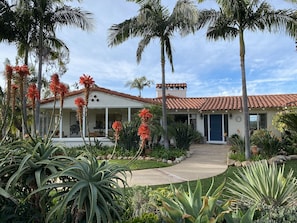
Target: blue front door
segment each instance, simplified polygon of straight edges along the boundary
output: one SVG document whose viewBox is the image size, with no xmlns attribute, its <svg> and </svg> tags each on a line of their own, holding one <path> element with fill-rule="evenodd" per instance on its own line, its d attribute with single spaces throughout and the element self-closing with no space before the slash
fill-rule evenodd
<svg viewBox="0 0 297 223">
<path fill-rule="evenodd" d="M 223 132 L 222 119 L 222 115 L 218 114 L 219 115 L 210 115 L 210 141 L 223 141 Z"/>
</svg>

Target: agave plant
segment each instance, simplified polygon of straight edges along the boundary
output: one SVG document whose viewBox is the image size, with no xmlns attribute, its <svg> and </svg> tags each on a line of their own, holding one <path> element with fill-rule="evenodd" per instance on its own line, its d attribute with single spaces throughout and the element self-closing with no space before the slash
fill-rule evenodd
<svg viewBox="0 0 297 223">
<path fill-rule="evenodd" d="M 161 209 L 162 217 L 166 222 L 171 223 L 176 223 L 180 222 L 187 223 L 206 223 L 211 222 L 213 223 L 221 221 L 224 219 L 224 215 L 230 215 L 231 209 L 230 210 L 231 201 L 227 201 L 226 203 L 220 203 L 219 199 L 222 193 L 225 182 L 224 182 L 210 195 L 213 185 L 213 181 L 206 195 L 202 195 L 202 187 L 199 179 L 193 192 L 188 182 L 188 192 L 181 187 L 178 190 L 175 186 L 171 186 L 174 193 L 173 198 L 162 197 L 163 208 Z"/>
<path fill-rule="evenodd" d="M 268 205 L 272 207 L 285 206 L 289 206 L 296 205 L 297 195 L 297 179 L 293 177 L 293 172 L 291 169 L 287 175 L 288 176 L 284 176 L 284 164 L 282 167 L 278 168 L 276 164 L 271 165 L 266 161 L 259 161 L 251 163 L 251 165 L 239 170 L 235 175 L 234 179 L 230 178 L 230 180 L 227 184 L 227 191 L 229 195 L 233 198 L 237 199 L 242 204 L 247 206 L 260 205 Z"/>
<path fill-rule="evenodd" d="M 56 173 L 47 178 L 43 183 L 42 187 L 32 193 L 32 195 L 41 191 L 51 191 L 53 207 L 47 215 L 46 222 L 56 221 L 61 222 L 67 218 L 72 218 L 72 222 L 79 222 L 81 221 L 89 223 L 94 222 L 111 222 L 121 219 L 120 214 L 122 209 L 121 204 L 117 202 L 118 198 L 123 196 L 123 187 L 127 186 L 126 179 L 126 172 L 128 168 L 111 164 L 106 161 L 99 163 L 93 155 L 81 156 L 76 158 L 64 156 L 59 157 L 54 161 L 56 164 L 60 163 L 60 167 L 62 171 Z"/>
<path fill-rule="evenodd" d="M 48 208 L 45 202 L 46 198 L 49 195 L 45 193 L 37 193 L 29 198 L 26 197 L 33 191 L 40 187 L 42 182 L 50 175 L 58 171 L 59 166 L 55 166 L 50 162 L 57 153 L 64 154 L 63 148 L 56 146 L 49 142 L 45 143 L 42 139 L 36 139 L 35 142 L 22 140 L 7 144 L 1 145 L 0 152 L 0 185 L 3 189 L 0 194 L 4 196 L 6 192 L 12 195 L 9 199 L 13 199 L 13 203 L 9 202 L 10 206 L 15 208 L 10 208 L 11 213 L 6 215 L 14 216 L 16 218 L 12 221 L 19 222 L 15 219 L 19 218 L 27 222 L 43 222 L 44 213 L 46 213 Z M 0 206 L 4 207 L 8 205 L 7 200 L 1 200 L 4 202 L 0 202 Z"/>
</svg>

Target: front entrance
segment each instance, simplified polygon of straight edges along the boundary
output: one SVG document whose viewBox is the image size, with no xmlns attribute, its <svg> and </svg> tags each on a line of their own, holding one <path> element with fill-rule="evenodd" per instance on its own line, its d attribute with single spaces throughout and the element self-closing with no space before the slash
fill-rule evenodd
<svg viewBox="0 0 297 223">
<path fill-rule="evenodd" d="M 210 133 L 209 131 L 210 137 L 210 141 L 223 141 L 223 130 L 222 115 L 220 114 L 216 114 L 214 115 L 210 115 L 210 122 L 209 120 L 210 126 Z"/>
</svg>

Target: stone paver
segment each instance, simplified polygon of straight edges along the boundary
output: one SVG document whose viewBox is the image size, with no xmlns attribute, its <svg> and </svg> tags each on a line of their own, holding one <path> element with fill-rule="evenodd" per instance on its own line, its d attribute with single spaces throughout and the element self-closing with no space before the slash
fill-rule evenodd
<svg viewBox="0 0 297 223">
<path fill-rule="evenodd" d="M 190 151 L 192 156 L 178 164 L 169 167 L 163 168 L 149 169 L 132 171 L 132 175 L 128 175 L 127 179 L 127 183 L 131 186 L 139 185 L 139 186 L 167 184 L 200 179 L 207 178 L 223 173 L 227 168 L 227 161 L 228 145 L 201 144 L 196 144 L 191 146 Z"/>
</svg>

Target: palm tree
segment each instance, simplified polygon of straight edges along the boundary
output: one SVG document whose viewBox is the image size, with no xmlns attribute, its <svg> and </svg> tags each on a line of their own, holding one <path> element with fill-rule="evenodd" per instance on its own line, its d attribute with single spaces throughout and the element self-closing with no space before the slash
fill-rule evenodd
<svg viewBox="0 0 297 223">
<path fill-rule="evenodd" d="M 174 70 L 171 43 L 171 39 L 176 31 L 179 31 L 183 36 L 194 31 L 194 26 L 197 21 L 198 11 L 194 4 L 191 0 L 178 0 L 171 14 L 167 8 L 161 5 L 161 0 L 134 0 L 134 2 L 138 3 L 140 6 L 139 14 L 119 24 L 115 24 L 109 29 L 110 33 L 109 38 L 109 46 L 115 46 L 121 44 L 129 38 L 136 37 L 140 37 L 141 39 L 138 45 L 136 54 L 137 62 L 139 63 L 145 48 L 154 39 L 159 39 L 160 43 L 160 47 L 162 82 L 162 124 L 164 131 L 163 137 L 164 141 L 164 147 L 169 149 L 168 136 L 166 103 L 165 86 L 165 53 L 171 66 L 172 72 L 174 72 Z"/>
<path fill-rule="evenodd" d="M 207 38 L 216 40 L 220 38 L 227 39 L 233 39 L 239 36 L 240 58 L 240 62 L 242 81 L 242 107 L 244 115 L 244 122 L 245 154 L 246 159 L 250 159 L 249 122 L 248 101 L 247 94 L 245 60 L 245 50 L 244 30 L 255 31 L 257 30 L 262 31 L 266 30 L 270 32 L 277 31 L 281 28 L 286 26 L 291 19 L 289 10 L 282 10 L 274 11 L 270 5 L 266 1 L 252 0 L 216 0 L 220 7 L 219 11 L 211 10 L 205 10 L 201 11 L 198 26 L 198 30 L 207 24 L 209 24 L 207 31 Z"/>
<path fill-rule="evenodd" d="M 12 8 L 12 6 L 5 0 L 0 0 L 0 31 L 1 29 L 0 38 L 0 42 L 4 41 L 11 42 L 14 38 L 14 14 Z"/>
<path fill-rule="evenodd" d="M 42 83 L 42 68 L 45 57 L 49 55 L 48 47 L 45 47 L 46 40 L 57 40 L 55 36 L 55 31 L 58 26 L 75 26 L 80 28 L 83 30 L 89 30 L 92 28 L 92 24 L 90 18 L 91 13 L 83 11 L 79 8 L 73 8 L 64 4 L 64 1 L 54 0 L 31 0 L 33 12 L 34 12 L 34 20 L 36 23 L 38 28 L 35 30 L 37 38 L 36 40 L 36 44 L 38 48 L 37 53 L 39 61 L 38 65 L 37 86 L 40 94 Z M 36 104 L 36 118 L 35 116 L 37 130 L 41 129 L 40 128 L 39 120 L 40 114 L 40 105 L 39 100 Z M 48 41 L 47 43 L 52 43 L 51 47 L 60 45 L 61 46 L 65 46 L 62 42 L 56 41 L 52 42 Z M 27 5 L 26 1 L 20 0 L 19 3 Z"/>
<path fill-rule="evenodd" d="M 143 76 L 139 78 L 136 78 L 132 81 L 128 81 L 125 86 L 127 87 L 128 86 L 131 88 L 129 89 L 136 88 L 139 90 L 139 97 L 141 97 L 141 93 L 143 90 L 145 86 L 149 87 L 155 82 L 152 80 L 146 80 L 148 79 L 144 76 Z"/>
</svg>

